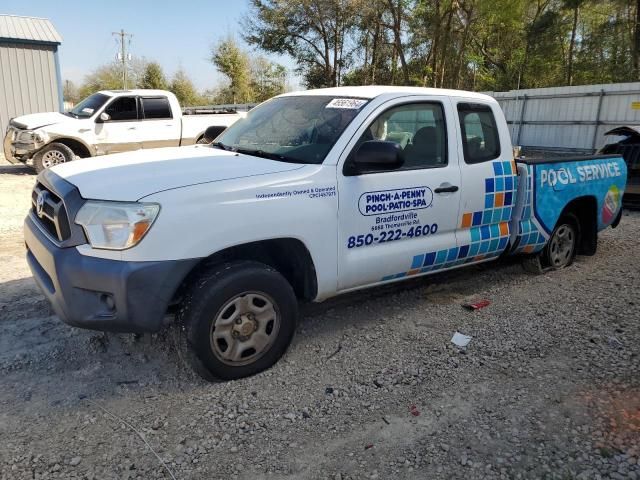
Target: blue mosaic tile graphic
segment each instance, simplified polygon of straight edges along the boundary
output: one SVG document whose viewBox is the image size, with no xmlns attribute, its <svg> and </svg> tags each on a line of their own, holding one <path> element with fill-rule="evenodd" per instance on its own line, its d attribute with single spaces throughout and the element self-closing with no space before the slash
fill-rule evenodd
<svg viewBox="0 0 640 480">
<path fill-rule="evenodd" d="M 546 243 L 547 239 L 536 225 L 533 220 L 532 210 L 534 174 L 532 165 L 526 165 L 528 180 L 526 186 L 524 205 L 521 221 L 519 222 L 515 253 L 534 253 L 543 249 Z"/>
</svg>

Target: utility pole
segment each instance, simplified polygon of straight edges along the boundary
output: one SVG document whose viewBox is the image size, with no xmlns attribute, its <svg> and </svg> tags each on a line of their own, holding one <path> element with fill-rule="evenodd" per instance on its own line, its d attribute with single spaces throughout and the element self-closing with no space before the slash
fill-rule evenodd
<svg viewBox="0 0 640 480">
<path fill-rule="evenodd" d="M 119 56 L 122 63 L 122 75 L 123 89 L 126 90 L 127 88 L 127 65 L 126 42 L 127 37 L 130 40 L 133 35 L 129 33 L 126 33 L 122 28 L 119 32 L 112 32 L 112 35 L 119 37 L 120 47 L 120 51 Z"/>
</svg>

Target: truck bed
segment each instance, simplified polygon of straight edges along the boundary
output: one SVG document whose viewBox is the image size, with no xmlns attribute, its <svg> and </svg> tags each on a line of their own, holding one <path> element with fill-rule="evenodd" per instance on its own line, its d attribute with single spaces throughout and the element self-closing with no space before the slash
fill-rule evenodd
<svg viewBox="0 0 640 480">
<path fill-rule="evenodd" d="M 518 205 L 512 219 L 512 253 L 534 253 L 542 250 L 566 208 L 574 202 L 584 202 L 586 208 L 595 209 L 597 216 L 597 231 L 604 229 L 615 221 L 620 210 L 621 194 L 624 190 L 626 179 L 626 166 L 623 158 L 619 155 L 587 155 L 579 156 L 544 158 L 537 157 L 525 158 L 518 158 L 516 162 L 518 173 Z"/>
</svg>

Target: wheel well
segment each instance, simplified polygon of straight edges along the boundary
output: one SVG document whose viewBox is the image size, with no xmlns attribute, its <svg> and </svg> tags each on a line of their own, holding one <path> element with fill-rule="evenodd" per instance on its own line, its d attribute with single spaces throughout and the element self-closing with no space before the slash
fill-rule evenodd
<svg viewBox="0 0 640 480">
<path fill-rule="evenodd" d="M 585 255 L 595 255 L 597 248 L 597 234 L 598 230 L 597 213 L 597 202 L 595 197 L 592 196 L 578 197 L 565 206 L 559 218 L 571 213 L 578 219 L 579 225 L 579 236 L 578 253 Z"/>
<path fill-rule="evenodd" d="M 310 254 L 305 245 L 299 240 L 291 238 L 280 238 L 253 242 L 228 248 L 218 252 L 202 260 L 186 277 L 183 286 L 190 284 L 202 271 L 220 263 L 236 260 L 250 260 L 260 262 L 271 266 L 284 276 L 292 286 L 297 297 L 304 300 L 313 300 L 317 294 L 317 281 L 315 268 Z M 182 297 L 182 288 L 177 292 L 176 297 Z"/>
<path fill-rule="evenodd" d="M 69 138 L 60 138 L 55 140 L 51 143 L 60 143 L 65 145 L 71 149 L 77 157 L 83 158 L 92 157 L 91 153 L 87 147 L 80 141 Z"/>
</svg>

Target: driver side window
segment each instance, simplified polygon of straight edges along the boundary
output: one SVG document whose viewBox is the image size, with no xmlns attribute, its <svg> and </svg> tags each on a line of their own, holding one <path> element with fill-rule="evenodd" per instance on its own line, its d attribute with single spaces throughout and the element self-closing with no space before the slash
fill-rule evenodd
<svg viewBox="0 0 640 480">
<path fill-rule="evenodd" d="M 448 162 L 447 155 L 447 140 L 443 106 L 439 103 L 433 102 L 407 104 L 391 108 L 376 118 L 358 141 L 358 145 L 366 141 L 378 140 L 397 143 L 402 150 L 404 163 L 400 170 L 406 170 L 441 167 L 446 166 Z"/>
<path fill-rule="evenodd" d="M 110 121 L 133 121 L 138 119 L 137 97 L 121 97 L 116 99 L 106 107 L 105 111 L 110 117 Z"/>
</svg>

